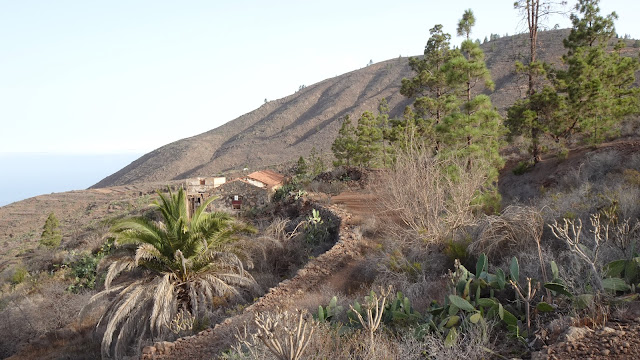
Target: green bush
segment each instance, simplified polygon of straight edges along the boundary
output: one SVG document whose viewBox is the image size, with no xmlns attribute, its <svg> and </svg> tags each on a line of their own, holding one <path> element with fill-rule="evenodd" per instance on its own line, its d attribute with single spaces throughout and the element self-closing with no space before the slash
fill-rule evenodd
<svg viewBox="0 0 640 360">
<path fill-rule="evenodd" d="M 563 147 L 558 153 L 557 155 L 558 159 L 562 160 L 566 160 L 568 157 L 569 153 L 569 149 Z"/>
<path fill-rule="evenodd" d="M 22 265 L 17 265 L 14 269 L 13 275 L 11 277 L 11 283 L 15 285 L 17 285 L 23 283 L 26 278 L 27 278 L 29 274 L 26 268 Z"/>
<path fill-rule="evenodd" d="M 522 175 L 527 172 L 531 169 L 532 163 L 529 161 L 520 161 L 517 166 L 512 170 L 514 175 Z"/>
<path fill-rule="evenodd" d="M 74 278 L 74 282 L 66 289 L 69 291 L 75 293 L 81 292 L 83 290 L 91 290 L 96 287 L 96 283 L 99 278 L 97 272 L 97 266 L 102 259 L 112 251 L 113 247 L 113 239 L 109 239 L 95 254 L 89 253 L 83 253 L 73 261 L 64 263 L 62 266 L 71 269 L 71 274 Z"/>
<path fill-rule="evenodd" d="M 59 222 L 57 218 L 52 211 L 48 216 L 43 227 L 43 231 L 41 235 L 40 244 L 41 246 L 54 249 L 59 247 L 62 239 L 62 235 L 59 229 Z"/>
</svg>

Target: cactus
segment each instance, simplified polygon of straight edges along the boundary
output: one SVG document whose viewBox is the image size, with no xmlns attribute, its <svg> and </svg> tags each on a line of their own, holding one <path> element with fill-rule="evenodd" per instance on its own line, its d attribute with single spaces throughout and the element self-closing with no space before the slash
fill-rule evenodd
<svg viewBox="0 0 640 360">
<path fill-rule="evenodd" d="M 385 309 L 385 315 L 382 320 L 387 324 L 405 325 L 419 321 L 421 317 L 420 313 L 414 310 L 411 305 L 410 299 L 405 296 L 402 292 L 397 292 L 396 298 L 388 303 Z"/>
<path fill-rule="evenodd" d="M 335 318 L 343 309 L 343 307 L 337 305 L 337 297 L 333 296 L 329 303 L 326 307 L 319 305 L 317 314 L 314 315 L 314 319 L 321 323 L 329 322 Z"/>
</svg>

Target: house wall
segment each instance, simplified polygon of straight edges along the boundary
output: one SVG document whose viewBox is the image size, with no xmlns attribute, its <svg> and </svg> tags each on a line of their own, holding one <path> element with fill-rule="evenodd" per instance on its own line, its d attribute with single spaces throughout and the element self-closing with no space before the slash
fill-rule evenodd
<svg viewBox="0 0 640 360">
<path fill-rule="evenodd" d="M 205 193 L 210 192 L 215 188 L 222 185 L 226 182 L 226 177 L 200 177 L 196 178 L 186 179 L 186 184 L 187 194 Z"/>
<path fill-rule="evenodd" d="M 267 187 L 267 185 L 260 181 L 246 177 L 244 180 L 258 187 L 265 188 Z"/>
<path fill-rule="evenodd" d="M 231 181 L 215 189 L 214 196 L 218 196 L 219 198 L 213 201 L 213 205 L 216 210 L 221 209 L 232 209 L 232 201 L 234 195 L 238 195 L 242 201 L 242 209 L 246 209 L 256 207 L 260 207 L 265 205 L 270 201 L 269 197 L 269 193 L 266 189 L 257 187 L 242 181 Z"/>
</svg>

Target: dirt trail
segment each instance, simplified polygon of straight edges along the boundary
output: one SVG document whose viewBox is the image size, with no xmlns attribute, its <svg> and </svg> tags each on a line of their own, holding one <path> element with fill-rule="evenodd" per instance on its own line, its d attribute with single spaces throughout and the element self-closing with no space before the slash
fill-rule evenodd
<svg viewBox="0 0 640 360">
<path fill-rule="evenodd" d="M 280 311 L 303 307 L 312 294 L 318 294 L 319 289 L 330 279 L 343 271 L 347 273 L 353 271 L 354 259 L 360 259 L 363 246 L 362 238 L 355 230 L 355 226 L 349 224 L 353 215 L 336 206 L 325 208 L 341 219 L 341 224 L 338 241 L 329 251 L 312 260 L 291 279 L 283 281 L 276 287 L 271 289 L 261 298 L 244 310 L 242 314 L 226 319 L 223 323 L 219 324 L 196 335 L 180 339 L 173 343 L 167 342 L 158 343 L 143 349 L 142 359 L 210 359 L 229 347 L 232 343 L 235 330 L 252 319 L 254 313 L 276 310 Z M 354 286 L 346 282 L 335 286 Z"/>
<path fill-rule="evenodd" d="M 347 191 L 331 198 L 332 203 L 336 205 L 342 206 L 351 214 L 355 216 L 369 216 L 380 213 L 383 209 L 379 203 L 379 197 L 374 194 L 365 193 L 349 191 Z"/>
</svg>

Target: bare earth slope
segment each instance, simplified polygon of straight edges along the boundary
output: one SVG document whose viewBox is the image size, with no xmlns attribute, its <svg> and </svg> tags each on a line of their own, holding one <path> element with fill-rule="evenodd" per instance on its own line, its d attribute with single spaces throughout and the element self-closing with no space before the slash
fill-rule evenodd
<svg viewBox="0 0 640 360">
<path fill-rule="evenodd" d="M 399 93 L 402 78 L 413 76 L 406 57 L 385 61 L 320 82 L 284 98 L 269 102 L 257 109 L 208 132 L 171 143 L 143 156 L 126 167 L 92 186 L 96 188 L 137 183 L 174 180 L 197 176 L 210 175 L 229 170 L 237 170 L 245 167 L 258 168 L 294 160 L 309 153 L 312 147 L 327 153 L 340 127 L 343 116 L 349 114 L 356 120 L 362 112 L 376 110 L 379 99 L 386 98 L 390 106 L 392 116 L 400 116 L 404 108 L 410 102 Z M 486 60 L 497 87 L 491 95 L 494 105 L 502 112 L 520 96 L 517 77 L 514 73 L 514 60 L 521 60 L 526 51 L 526 35 L 519 35 L 497 39 L 482 45 L 486 55 Z M 541 60 L 558 62 L 563 52 L 562 40 L 567 34 L 567 29 L 543 32 L 540 37 L 543 48 L 540 54 Z"/>
</svg>

